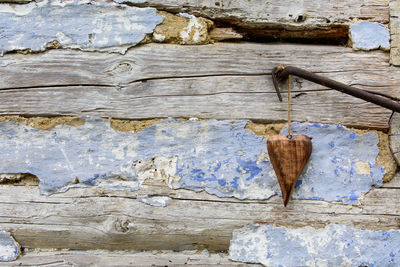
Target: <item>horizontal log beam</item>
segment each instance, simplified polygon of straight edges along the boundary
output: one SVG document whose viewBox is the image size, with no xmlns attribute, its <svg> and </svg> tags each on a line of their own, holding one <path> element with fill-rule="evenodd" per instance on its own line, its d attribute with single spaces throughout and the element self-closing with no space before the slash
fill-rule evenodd
<svg viewBox="0 0 400 267">
<path fill-rule="evenodd" d="M 10 264 L 14 266 L 66 266 L 64 265 L 81 266 L 99 265 L 106 266 L 125 266 L 129 265 L 134 266 L 182 266 L 186 265 L 191 266 L 208 266 L 229 267 L 233 266 L 242 267 L 260 267 L 263 265 L 257 264 L 248 264 L 240 262 L 229 261 L 227 253 L 210 253 L 203 251 L 192 251 L 194 250 L 179 252 L 164 251 L 152 252 L 134 252 L 118 251 L 114 252 L 100 251 L 88 251 L 44 250 L 38 251 L 26 249 L 23 255 L 18 260 L 11 263 L 3 263 L 0 262 L 0 266 L 10 266 Z"/>
<path fill-rule="evenodd" d="M 190 249 L 207 249 L 213 251 L 227 250 L 231 239 L 232 231 L 252 223 L 271 223 L 278 226 L 302 227 L 309 225 L 317 228 L 336 223 L 345 224 L 352 227 L 379 230 L 399 229 L 400 215 L 399 188 L 378 188 L 365 195 L 364 199 L 359 206 L 346 206 L 341 204 L 312 200 L 295 200 L 287 208 L 283 207 L 281 197 L 276 197 L 263 201 L 240 200 L 213 196 L 203 192 L 199 193 L 187 190 L 173 190 L 160 183 L 146 183 L 139 191 L 131 192 L 125 190 L 119 191 L 106 191 L 99 189 L 71 189 L 65 193 L 52 195 L 48 197 L 40 195 L 37 187 L 0 185 L 0 226 L 2 230 L 10 231 L 21 246 L 36 248 L 52 248 L 128 250 L 155 249 L 181 250 Z M 167 207 L 155 207 L 138 201 L 138 197 L 149 195 L 168 196 L 172 199 Z"/>
<path fill-rule="evenodd" d="M 347 37 L 348 29 L 349 25 L 353 24 L 355 20 L 369 20 L 384 23 L 389 23 L 389 0 L 359 0 L 344 3 L 340 1 L 333 1 L 321 3 L 312 0 L 298 1 L 293 2 L 289 0 L 279 1 L 242 1 L 234 0 L 212 1 L 201 1 L 191 0 L 183 2 L 176 0 L 149 0 L 144 2 L 131 0 L 117 0 L 117 2 L 122 2 L 137 6 L 148 6 L 172 12 L 186 12 L 211 19 L 224 24 L 234 25 L 250 36 L 259 36 L 301 38 L 336 38 Z"/>
<path fill-rule="evenodd" d="M 275 94 L 270 75 L 272 69 L 279 64 L 294 65 L 359 88 L 374 90 L 396 96 L 400 96 L 399 83 L 400 70 L 388 67 L 388 54 L 380 51 L 367 52 L 355 52 L 348 48 L 329 46 L 320 46 L 281 44 L 226 43 L 217 45 L 199 46 L 184 46 L 151 44 L 132 49 L 125 56 L 102 53 L 87 53 L 70 50 L 54 50 L 43 54 L 19 55 L 5 55 L 0 64 L 0 114 L 73 115 L 96 115 L 123 118 L 191 117 L 225 119 L 232 118 L 271 121 L 286 121 L 286 103 L 279 102 Z M 315 121 L 327 123 L 337 123 L 359 127 L 387 130 L 390 111 L 297 78 L 293 86 L 294 96 L 293 103 L 294 119 L 300 121 Z"/>
</svg>

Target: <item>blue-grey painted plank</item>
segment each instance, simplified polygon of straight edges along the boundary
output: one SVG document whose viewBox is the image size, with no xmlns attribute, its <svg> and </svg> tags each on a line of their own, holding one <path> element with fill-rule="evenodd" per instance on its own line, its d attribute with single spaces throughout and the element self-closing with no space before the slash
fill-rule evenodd
<svg viewBox="0 0 400 267">
<path fill-rule="evenodd" d="M 10 235 L 9 233 L 4 231 L 0 231 L 0 261 L 3 262 L 7 261 L 5 262 L 16 260 L 20 253 L 20 247 Z"/>
<path fill-rule="evenodd" d="M 377 49 L 390 50 L 390 34 L 383 24 L 378 23 L 376 22 L 362 21 L 356 23 L 350 27 L 350 37 L 353 44 L 353 48 L 361 50 L 368 50 L 366 51 Z"/>
<path fill-rule="evenodd" d="M 293 198 L 308 199 L 315 199 L 331 201 L 341 201 L 346 204 L 357 204 L 358 198 L 364 193 L 369 191 L 372 186 L 381 186 L 383 177 L 385 173 L 383 167 L 376 164 L 376 159 L 379 153 L 378 143 L 380 138 L 374 133 L 369 133 L 360 135 L 340 125 L 320 124 L 316 123 L 310 124 L 292 123 L 292 134 L 304 134 L 312 138 L 313 147 L 313 151 L 308 164 L 296 184 L 296 189 L 293 193 Z M 282 134 L 286 135 L 286 129 L 283 129 Z"/>
<path fill-rule="evenodd" d="M 137 133 L 124 133 L 116 131 L 110 127 L 109 122 L 99 118 L 88 118 L 84 125 L 76 127 L 61 125 L 47 131 L 35 129 L 11 121 L 0 123 L 0 149 L 2 156 L 0 163 L 0 173 L 31 173 L 38 176 L 42 193 L 48 194 L 64 190 L 66 185 L 73 183 L 76 177 L 84 184 L 99 186 L 110 189 L 138 190 L 144 179 L 164 179 L 170 187 L 202 191 L 222 197 L 235 197 L 241 199 L 266 199 L 280 192 L 274 172 L 267 156 L 266 140 L 245 129 L 246 120 L 213 120 L 199 121 L 191 120 L 183 122 L 172 119 L 167 119 L 152 125 Z M 378 145 L 378 136 L 374 133 L 359 135 L 339 125 L 307 124 L 293 123 L 293 133 L 303 133 L 313 138 L 313 152 L 309 162 L 300 178 L 293 194 L 294 198 L 334 201 L 341 201 L 346 204 L 356 204 L 361 194 L 370 190 L 372 186 L 380 186 L 385 172 L 382 166 L 377 166 L 375 160 L 379 152 Z M 128 184 L 124 185 L 124 181 L 114 183 L 112 179 L 104 179 L 116 176 L 124 176 Z M 158 169 L 155 177 L 153 169 Z"/>
<path fill-rule="evenodd" d="M 121 4 L 90 1 L 75 1 L 67 3 L 61 3 L 53 0 L 34 3 L 24 6 L 18 6 L 14 11 L 7 5 L 0 6 L 0 53 L 15 50 L 29 49 L 35 51 L 44 50 L 49 42 L 58 41 L 62 47 L 66 47 L 90 50 L 101 50 L 125 52 L 129 46 L 133 46 L 142 40 L 148 33 L 152 33 L 155 27 L 164 20 L 156 13 L 156 9 L 131 7 Z"/>
<path fill-rule="evenodd" d="M 390 231 L 386 232 L 356 229 L 343 225 L 329 225 L 322 229 L 316 229 L 311 227 L 307 227 L 295 229 L 276 227 L 272 225 L 253 225 L 234 231 L 229 250 L 229 256 L 231 260 L 253 263 L 260 263 L 266 266 L 367 266 L 371 267 L 378 266 L 398 266 L 400 263 L 400 231 Z"/>
</svg>

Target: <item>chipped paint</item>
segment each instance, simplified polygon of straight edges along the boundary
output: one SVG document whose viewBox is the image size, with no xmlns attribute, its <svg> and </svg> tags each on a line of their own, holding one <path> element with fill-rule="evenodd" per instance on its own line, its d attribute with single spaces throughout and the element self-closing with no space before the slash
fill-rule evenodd
<svg viewBox="0 0 400 267">
<path fill-rule="evenodd" d="M 376 160 L 377 164 L 383 166 L 384 169 L 386 173 L 385 174 L 383 178 L 383 182 L 388 182 L 392 180 L 397 170 L 397 164 L 391 151 L 389 139 L 389 135 L 383 132 L 375 130 L 367 130 L 353 129 L 351 130 L 355 132 L 360 135 L 361 135 L 369 133 L 374 133 L 378 135 L 379 137 L 379 141 L 378 145 L 379 149 L 379 154 Z"/>
<path fill-rule="evenodd" d="M 184 18 L 190 19 L 186 27 L 180 32 L 180 36 L 182 40 L 182 44 L 194 44 L 205 43 L 209 42 L 208 31 L 209 28 L 211 28 L 212 22 L 203 18 L 198 18 L 193 15 L 185 13 L 179 13 L 178 15 Z"/>
<path fill-rule="evenodd" d="M 139 196 L 138 201 L 146 204 L 149 205 L 157 207 L 167 207 L 169 204 L 171 200 L 171 198 L 170 197 L 162 196 L 154 196 L 152 197 L 140 197 Z"/>
<path fill-rule="evenodd" d="M 0 53 L 17 50 L 42 51 L 50 47 L 58 46 L 92 51 L 97 50 L 104 50 L 110 52 L 125 53 L 127 49 L 143 40 L 147 34 L 152 33 L 155 27 L 164 20 L 153 8 L 145 8 L 131 7 L 126 5 L 102 1 L 66 1 L 47 0 L 21 5 L 0 4 Z"/>
<path fill-rule="evenodd" d="M 376 133 L 368 133 L 360 135 L 353 131 L 339 125 L 317 124 L 319 123 L 310 124 L 292 123 L 292 134 L 304 134 L 312 138 L 313 147 L 313 151 L 308 163 L 299 179 L 301 186 L 296 187 L 293 193 L 292 197 L 302 199 L 307 198 L 330 201 L 341 201 L 346 204 L 357 204 L 360 196 L 364 193 L 370 190 L 372 186 L 381 186 L 383 177 L 386 172 L 381 165 L 377 165 L 376 160 L 379 153 L 378 143 L 380 139 Z M 357 172 L 357 162 L 362 162 L 369 165 L 370 169 L 370 173 L 361 173 Z M 286 128 L 282 130 L 281 134 L 286 134 Z"/>
<path fill-rule="evenodd" d="M 20 247 L 19 245 L 9 233 L 4 231 L 0 231 L 0 262 L 6 262 L 16 260 L 20 254 Z"/>
<path fill-rule="evenodd" d="M 388 134 L 378 131 L 372 131 L 379 135 L 379 142 L 378 146 L 380 151 L 376 161 L 378 165 L 382 165 L 384 168 L 386 173 L 383 178 L 383 182 L 388 182 L 392 180 L 397 170 L 397 164 L 395 160 L 391 151 L 390 146 L 389 138 Z"/>
<path fill-rule="evenodd" d="M 178 184 L 180 178 L 177 174 L 177 164 L 178 156 L 175 155 L 169 158 L 162 156 L 156 156 L 146 160 L 139 160 L 133 163 L 134 168 L 137 176 L 142 184 L 144 180 L 149 179 L 159 180 L 165 182 L 169 187 L 174 188 L 174 185 Z M 176 187 L 179 188 L 179 186 Z"/>
<path fill-rule="evenodd" d="M 350 27 L 350 40 L 352 43 L 353 49 L 360 50 L 368 50 L 366 51 L 377 49 L 390 50 L 390 35 L 388 29 L 382 24 L 376 22 L 362 21 L 354 24 Z"/>
<path fill-rule="evenodd" d="M 276 227 L 272 225 L 253 225 L 234 231 L 229 250 L 229 257 L 231 260 L 251 263 L 260 263 L 266 266 L 382 266 L 398 266 L 400 263 L 400 231 L 390 231 L 386 232 L 356 229 L 343 225 L 329 225 L 322 229 L 316 229 L 311 227 L 307 227 L 295 229 Z"/>
<path fill-rule="evenodd" d="M 222 197 L 235 197 L 241 199 L 266 199 L 281 192 L 266 151 L 266 140 L 247 129 L 248 120 L 190 120 L 182 121 L 169 119 L 149 124 L 138 132 L 119 132 L 110 127 L 110 122 L 99 118 L 87 118 L 85 124 L 75 127 L 64 125 L 56 125 L 52 130 L 42 131 L 11 121 L 0 122 L 0 149 L 3 153 L 3 159 L 0 163 L 0 173 L 31 173 L 39 177 L 41 193 L 48 194 L 64 191 L 71 187 L 90 186 L 107 190 L 138 190 L 146 179 L 162 180 L 173 189 L 183 188 L 198 191 L 203 191 Z M 307 124 L 293 123 L 293 133 L 301 133 L 312 137 L 314 151 L 293 193 L 293 198 L 333 201 L 341 201 L 346 204 L 357 204 L 359 197 L 373 186 L 380 186 L 385 172 L 382 166 L 376 165 L 376 158 L 379 152 L 378 145 L 378 135 L 374 133 L 360 135 L 339 125 Z M 357 161 L 369 165 L 371 172 L 357 172 Z"/>
</svg>

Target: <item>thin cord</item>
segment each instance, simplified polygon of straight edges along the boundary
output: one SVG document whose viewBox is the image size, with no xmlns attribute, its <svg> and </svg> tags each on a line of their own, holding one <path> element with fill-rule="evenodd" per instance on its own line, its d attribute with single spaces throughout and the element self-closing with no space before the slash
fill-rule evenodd
<svg viewBox="0 0 400 267">
<path fill-rule="evenodd" d="M 290 139 L 291 135 L 291 75 L 288 75 L 288 135 L 287 135 Z"/>
</svg>

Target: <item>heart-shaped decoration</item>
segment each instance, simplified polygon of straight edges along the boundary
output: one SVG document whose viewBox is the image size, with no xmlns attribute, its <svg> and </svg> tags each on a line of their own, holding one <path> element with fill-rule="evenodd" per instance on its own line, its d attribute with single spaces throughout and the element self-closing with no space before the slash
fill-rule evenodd
<svg viewBox="0 0 400 267">
<path fill-rule="evenodd" d="M 279 182 L 284 202 L 284 206 L 286 206 L 288 202 L 294 187 L 312 152 L 312 143 L 310 138 L 304 135 L 297 135 L 289 138 L 281 135 L 275 135 L 268 138 L 267 145 L 268 154 Z"/>
</svg>

